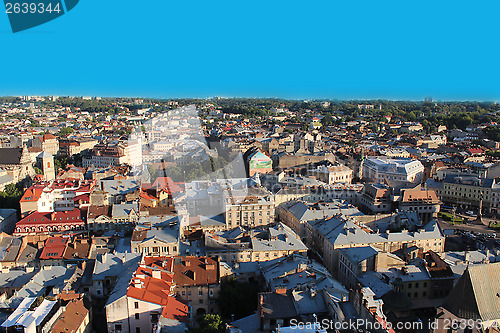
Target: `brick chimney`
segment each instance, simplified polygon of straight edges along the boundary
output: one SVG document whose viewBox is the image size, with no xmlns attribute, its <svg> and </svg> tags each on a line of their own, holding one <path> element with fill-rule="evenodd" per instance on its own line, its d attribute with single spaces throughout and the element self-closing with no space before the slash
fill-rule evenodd
<svg viewBox="0 0 500 333">
<path fill-rule="evenodd" d="M 275 290 L 276 293 L 279 294 L 285 294 L 287 293 L 287 289 L 286 286 L 280 286 L 282 287 L 277 287 Z"/>
</svg>

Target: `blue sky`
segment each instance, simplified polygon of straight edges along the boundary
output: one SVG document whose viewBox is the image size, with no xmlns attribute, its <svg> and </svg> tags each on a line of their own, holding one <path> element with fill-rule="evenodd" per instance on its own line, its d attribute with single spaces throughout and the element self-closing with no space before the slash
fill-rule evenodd
<svg viewBox="0 0 500 333">
<path fill-rule="evenodd" d="M 82 0 L 74 9 L 56 20 L 30 30 L 12 34 L 6 13 L 0 13 L 0 31 L 2 70 L 0 77 L 0 95 L 23 95 L 27 94 L 164 97 L 274 97 L 314 99 L 407 99 L 420 100 L 429 96 L 437 100 L 477 100 L 500 101 L 499 58 L 500 51 L 498 19 L 500 0 L 485 0 L 480 2 L 450 1 L 278 1 L 256 1 Z"/>
</svg>

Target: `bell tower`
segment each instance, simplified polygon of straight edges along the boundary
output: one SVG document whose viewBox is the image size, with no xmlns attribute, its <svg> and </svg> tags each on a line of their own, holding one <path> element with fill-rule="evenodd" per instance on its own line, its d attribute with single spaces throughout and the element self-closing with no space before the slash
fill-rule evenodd
<svg viewBox="0 0 500 333">
<path fill-rule="evenodd" d="M 37 157 L 39 164 L 42 168 L 43 173 L 45 181 L 50 181 L 55 179 L 55 171 L 54 160 L 53 155 L 45 151 L 38 155 Z"/>
</svg>

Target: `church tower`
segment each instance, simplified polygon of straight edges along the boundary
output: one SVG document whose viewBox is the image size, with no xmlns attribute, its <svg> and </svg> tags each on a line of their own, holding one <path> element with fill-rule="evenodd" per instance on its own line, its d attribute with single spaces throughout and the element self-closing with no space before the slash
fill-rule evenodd
<svg viewBox="0 0 500 333">
<path fill-rule="evenodd" d="M 39 155 L 37 156 L 38 164 L 41 165 L 45 181 L 50 181 L 55 179 L 55 171 L 54 160 L 53 155 L 45 151 L 44 151 Z"/>
</svg>

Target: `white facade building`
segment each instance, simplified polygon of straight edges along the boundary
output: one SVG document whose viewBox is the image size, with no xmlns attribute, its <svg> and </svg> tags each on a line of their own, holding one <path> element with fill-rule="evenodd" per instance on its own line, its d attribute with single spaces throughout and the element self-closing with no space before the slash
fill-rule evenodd
<svg viewBox="0 0 500 333">
<path fill-rule="evenodd" d="M 420 161 L 408 159 L 394 159 L 383 157 L 368 157 L 363 161 L 362 174 L 362 178 L 366 180 L 378 183 L 385 183 L 387 180 L 393 183 L 408 182 L 416 183 L 421 182 L 423 175 L 424 167 Z"/>
</svg>

